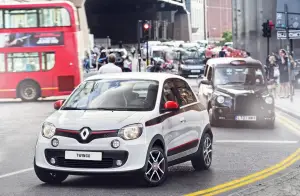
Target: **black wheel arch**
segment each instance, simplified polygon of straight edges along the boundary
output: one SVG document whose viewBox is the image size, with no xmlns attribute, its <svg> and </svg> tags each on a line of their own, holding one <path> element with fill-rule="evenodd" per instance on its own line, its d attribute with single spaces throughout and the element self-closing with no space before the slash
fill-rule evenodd
<svg viewBox="0 0 300 196">
<path fill-rule="evenodd" d="M 26 78 L 28 79 L 25 79 L 19 82 L 16 89 L 17 90 L 16 93 L 16 97 L 19 98 L 20 98 L 19 89 L 23 83 L 30 82 L 34 83 L 35 84 L 39 87 L 39 96 L 41 96 L 41 87 L 39 83 L 35 80 L 30 78 Z"/>
<path fill-rule="evenodd" d="M 153 146 L 157 146 L 162 148 L 162 150 L 166 152 L 165 143 L 163 138 L 162 135 L 157 134 L 157 135 L 154 136 L 149 144 L 147 152 L 147 156 L 148 155 Z M 147 164 L 147 158 L 145 161 L 144 167 L 141 169 L 144 171 L 146 170 Z"/>
<path fill-rule="evenodd" d="M 206 133 L 210 135 L 212 139 L 213 142 L 213 136 L 214 138 L 213 134 L 212 129 L 210 124 L 207 124 L 204 129 L 202 136 L 204 136 Z"/>
</svg>

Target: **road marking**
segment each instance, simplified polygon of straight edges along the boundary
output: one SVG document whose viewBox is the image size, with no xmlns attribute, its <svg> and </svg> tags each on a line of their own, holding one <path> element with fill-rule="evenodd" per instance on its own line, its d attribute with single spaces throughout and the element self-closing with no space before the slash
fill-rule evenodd
<svg viewBox="0 0 300 196">
<path fill-rule="evenodd" d="M 192 193 L 187 194 L 184 196 L 198 196 L 200 195 L 211 196 L 226 192 L 255 182 L 264 179 L 281 171 L 288 167 L 297 161 L 300 160 L 300 149 L 298 149 L 298 150 L 285 159 L 279 163 L 275 165 L 263 170 L 241 178 L 221 184 L 211 188 L 206 189 Z"/>
<path fill-rule="evenodd" d="M 295 144 L 299 142 L 297 141 L 276 141 L 260 140 L 217 140 L 214 142 L 219 143 L 263 143 L 278 144 Z"/>
<path fill-rule="evenodd" d="M 13 172 L 2 175 L 0 175 L 0 179 L 8 177 L 15 175 L 21 174 L 22 173 L 28 172 L 33 170 L 33 168 L 28 168 L 26 169 L 25 169 Z"/>
</svg>

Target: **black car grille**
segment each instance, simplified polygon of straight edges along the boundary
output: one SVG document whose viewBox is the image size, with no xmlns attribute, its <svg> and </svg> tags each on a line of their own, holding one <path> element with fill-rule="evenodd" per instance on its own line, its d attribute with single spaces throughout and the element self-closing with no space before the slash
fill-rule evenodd
<svg viewBox="0 0 300 196">
<path fill-rule="evenodd" d="M 128 156 L 128 152 L 126 151 L 101 151 L 103 155 L 102 161 L 98 161 L 80 160 L 69 160 L 65 159 L 65 150 L 47 149 L 45 151 L 45 157 L 49 164 L 51 164 L 50 161 L 51 158 L 55 158 L 56 161 L 55 166 L 63 167 L 76 168 L 112 168 L 117 167 L 115 163 L 116 160 L 121 160 L 124 164 L 127 160 Z"/>
<path fill-rule="evenodd" d="M 244 114 L 253 114 L 258 113 L 261 107 L 261 97 L 258 96 L 254 94 L 249 94 L 251 95 L 240 95 L 236 97 L 235 102 L 235 107 L 234 109 L 235 113 Z"/>
</svg>

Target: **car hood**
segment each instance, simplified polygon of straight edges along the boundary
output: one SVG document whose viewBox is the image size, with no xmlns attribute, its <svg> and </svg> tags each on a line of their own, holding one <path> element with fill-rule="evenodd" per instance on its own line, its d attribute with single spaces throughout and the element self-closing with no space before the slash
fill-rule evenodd
<svg viewBox="0 0 300 196">
<path fill-rule="evenodd" d="M 84 127 L 88 127 L 94 130 L 104 130 L 119 129 L 125 126 L 130 124 L 139 123 L 146 114 L 146 112 L 122 111 L 106 111 L 84 110 L 74 110 L 70 111 L 64 110 L 59 110 L 51 115 L 46 121 L 54 124 L 58 128 L 64 129 L 79 130 Z"/>
<path fill-rule="evenodd" d="M 182 61 L 185 63 L 183 64 L 188 65 L 204 65 L 203 62 L 203 60 L 195 59 L 187 59 Z"/>
<path fill-rule="evenodd" d="M 218 91 L 227 94 L 231 96 L 234 96 L 248 94 L 259 94 L 261 95 L 269 93 L 267 87 L 263 86 L 245 85 L 247 86 L 241 85 L 219 85 L 218 87 L 217 85 L 216 91 Z"/>
</svg>

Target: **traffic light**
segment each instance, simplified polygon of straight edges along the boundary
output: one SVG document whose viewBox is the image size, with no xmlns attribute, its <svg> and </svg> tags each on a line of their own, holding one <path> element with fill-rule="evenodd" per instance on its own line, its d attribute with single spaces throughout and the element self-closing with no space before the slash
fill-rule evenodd
<svg viewBox="0 0 300 196">
<path fill-rule="evenodd" d="M 266 21 L 268 22 L 264 22 L 262 25 L 263 29 L 262 28 L 263 33 L 263 37 L 265 37 L 270 38 L 271 36 L 271 32 L 274 26 L 273 22 L 268 20 Z"/>
<path fill-rule="evenodd" d="M 146 41 L 147 40 L 149 39 L 149 35 L 150 31 L 149 33 L 151 27 L 149 21 L 144 21 L 143 24 L 142 29 L 143 27 L 143 37 Z"/>
</svg>

